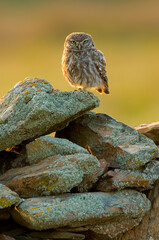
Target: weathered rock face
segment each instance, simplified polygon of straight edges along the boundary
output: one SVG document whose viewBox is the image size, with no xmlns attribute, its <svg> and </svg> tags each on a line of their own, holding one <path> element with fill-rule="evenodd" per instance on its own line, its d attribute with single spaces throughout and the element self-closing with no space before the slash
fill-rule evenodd
<svg viewBox="0 0 159 240">
<path fill-rule="evenodd" d="M 139 170 L 134 171 L 130 170 L 126 170 L 120 169 L 110 170 L 101 177 L 97 185 L 96 189 L 100 191 L 106 192 L 123 189 L 124 188 L 137 188 L 137 189 L 142 191 L 153 188 L 153 185 L 158 178 L 159 180 L 159 161 L 154 160 L 147 164 L 146 168 L 143 171 Z"/>
<path fill-rule="evenodd" d="M 151 200 L 152 204 L 150 211 L 148 211 L 142 220 L 142 222 L 136 227 L 131 230 L 130 230 L 123 234 L 119 234 L 119 236 L 113 239 L 116 240 L 146 240 L 144 239 L 153 240 L 158 240 L 159 238 L 159 182 L 158 180 L 155 184 L 154 188 L 149 192 L 148 198 Z M 99 235 L 96 239 L 100 239 L 102 238 L 97 238 L 99 237 Z"/>
<path fill-rule="evenodd" d="M 155 123 L 146 124 L 142 124 L 138 126 L 133 127 L 139 132 L 140 132 L 140 133 L 145 135 L 151 139 L 158 145 L 159 145 L 159 122 L 153 122 Z"/>
<path fill-rule="evenodd" d="M 98 181 L 101 177 L 107 170 L 108 163 L 103 159 L 100 159 L 99 161 L 100 165 L 96 171 L 92 174 L 91 174 L 84 176 L 83 181 L 77 186 L 76 190 L 81 193 L 82 192 L 87 192 L 91 190 L 91 189 L 95 189 L 95 187 Z"/>
<path fill-rule="evenodd" d="M 4 234 L 0 234 L 0 240 L 15 240 L 15 238 L 8 236 Z"/>
<path fill-rule="evenodd" d="M 71 142 L 66 139 L 61 139 L 49 136 L 43 136 L 39 138 L 38 138 L 26 145 L 27 155 L 28 160 L 30 165 L 39 161 L 47 157 L 57 155 L 68 155 L 78 153 L 84 153 L 88 154 L 89 152 L 85 149 Z"/>
<path fill-rule="evenodd" d="M 11 213 L 14 219 L 21 224 L 27 227 L 27 228 L 39 230 L 62 227 L 66 226 L 70 227 L 74 227 L 86 225 L 92 229 L 93 225 L 108 221 L 111 219 L 116 219 L 117 223 L 121 218 L 121 222 L 125 220 L 130 221 L 128 220 L 137 219 L 133 223 L 130 228 L 138 224 L 141 220 L 143 216 L 150 208 L 150 203 L 146 196 L 136 191 L 127 191 L 123 190 L 123 191 L 111 194 L 109 193 L 96 192 L 92 193 L 66 194 L 55 197 L 55 196 L 48 197 L 34 198 L 28 199 L 21 203 L 18 207 L 11 211 Z M 110 233 L 108 229 L 107 235 L 111 234 L 111 236 L 115 233 Z M 116 229 L 114 232 L 118 230 Z M 124 230 L 120 231 L 123 232 Z"/>
<path fill-rule="evenodd" d="M 58 155 L 47 158 L 34 165 L 21 168 L 17 168 L 9 170 L 4 174 L 0 176 L 0 183 L 4 184 L 16 192 L 22 197 L 26 198 L 28 197 L 39 196 L 46 195 L 44 196 L 60 193 L 70 192 L 71 189 L 81 183 L 84 177 L 84 176 L 92 174 L 97 171 L 100 165 L 96 157 L 89 154 L 75 154 L 71 155 L 63 156 Z"/>
<path fill-rule="evenodd" d="M 136 128 L 139 132 L 105 114 L 97 114 L 87 111 L 99 105 L 99 100 L 91 93 L 84 91 L 63 92 L 56 90 L 45 80 L 36 78 L 27 78 L 25 82 L 18 83 L 5 97 L 0 100 L 0 200 L 0 239 L 32 240 L 51 239 L 132 240 L 159 240 L 159 149 L 154 143 L 158 144 L 158 123 L 150 124 L 144 131 Z M 56 136 L 60 137 L 42 136 L 53 131 L 58 131 Z M 154 140 L 152 140 L 138 132 L 143 133 Z"/>
<path fill-rule="evenodd" d="M 91 93 L 86 91 L 80 91 L 64 92 L 57 90 L 53 89 L 50 83 L 43 79 L 31 78 L 27 78 L 24 82 L 20 82 L 12 89 L 8 93 L 5 97 L 0 100 L 1 104 L 0 107 L 0 151 L 4 150 L 15 145 L 17 145 L 26 140 L 34 139 L 42 135 L 64 128 L 69 122 L 78 117 L 89 110 L 99 106 L 99 102 L 98 98 Z"/>
<path fill-rule="evenodd" d="M 28 239 L 26 240 L 31 240 L 31 239 L 36 240 L 46 239 L 47 240 L 55 239 L 74 240 L 81 240 L 85 239 L 85 235 L 84 234 L 80 234 L 72 232 L 64 231 L 66 232 L 62 231 L 63 232 L 52 230 L 54 231 L 48 232 L 49 231 L 41 232 L 32 232 L 27 235 L 30 237 L 34 237 L 30 239 Z"/>
<path fill-rule="evenodd" d="M 17 193 L 14 192 L 7 187 L 1 184 L 0 185 L 0 209 L 3 209 L 11 206 L 18 203 L 20 200 L 20 199 Z"/>
<path fill-rule="evenodd" d="M 91 149 L 91 152 L 99 159 L 106 159 L 109 163 L 111 167 L 125 169 L 138 169 L 143 166 L 148 162 L 154 159 L 158 156 L 158 148 L 151 139 L 147 138 L 146 136 L 142 135 L 132 128 L 122 123 L 117 121 L 111 117 L 105 114 L 97 114 L 90 112 L 70 123 L 68 127 L 56 133 L 56 137 L 61 137 L 66 138 L 75 143 L 83 147 Z"/>
</svg>

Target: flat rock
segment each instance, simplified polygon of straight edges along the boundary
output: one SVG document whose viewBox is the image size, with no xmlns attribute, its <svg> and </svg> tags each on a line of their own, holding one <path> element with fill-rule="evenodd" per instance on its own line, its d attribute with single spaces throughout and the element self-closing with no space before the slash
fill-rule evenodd
<svg viewBox="0 0 159 240">
<path fill-rule="evenodd" d="M 13 192 L 12 190 L 5 186 L 1 184 L 0 185 L 0 209 L 3 209 L 11 206 L 15 204 L 19 203 L 20 199 L 17 193 Z"/>
<path fill-rule="evenodd" d="M 58 228 L 58 231 L 63 232 L 83 232 L 88 231 L 88 228 L 87 227 L 79 226 L 81 227 L 67 228 L 69 227 Z"/>
<path fill-rule="evenodd" d="M 79 91 L 75 91 L 69 92 L 57 90 L 53 89 L 50 83 L 43 79 L 37 78 L 26 78 L 24 82 L 20 82 L 11 89 L 6 96 L 3 97 L 0 101 L 0 151 L 4 150 L 15 145 L 17 145 L 26 140 L 30 140 L 63 128 L 68 125 L 69 122 L 80 116 L 91 109 L 99 106 L 99 99 L 89 92 L 83 90 Z"/>
<path fill-rule="evenodd" d="M 148 240 L 158 240 L 159 238 L 159 179 L 155 184 L 154 188 L 153 189 L 149 191 L 148 197 L 150 200 L 152 204 L 151 208 L 146 214 L 143 218 L 140 224 L 134 228 L 124 233 L 119 235 L 115 240 Z"/>
<path fill-rule="evenodd" d="M 92 234 L 97 237 L 96 238 L 92 238 L 91 233 L 90 234 L 90 239 L 114 239 L 116 237 L 120 234 L 125 232 L 130 229 L 134 228 L 135 226 L 139 225 L 139 221 L 135 218 L 130 219 L 122 218 L 122 217 L 116 221 L 116 219 L 108 222 L 109 223 L 98 224 L 94 226 L 89 226 L 88 228 L 96 234 Z"/>
<path fill-rule="evenodd" d="M 0 240 L 15 240 L 15 238 L 8 236 L 4 234 L 0 234 Z"/>
<path fill-rule="evenodd" d="M 120 169 L 110 170 L 101 177 L 96 187 L 96 190 L 106 192 L 118 190 L 126 188 L 136 188 L 141 191 L 145 190 L 152 189 L 154 184 L 159 178 L 159 161 L 153 161 L 149 163 L 148 164 L 144 171 L 138 170 L 134 171 L 130 170 L 126 170 Z"/>
<path fill-rule="evenodd" d="M 133 127 L 139 132 L 140 132 L 140 133 L 145 135 L 151 139 L 158 145 L 159 145 L 159 121 L 157 122 L 155 122 L 147 124 L 142 124 L 138 126 Z"/>
<path fill-rule="evenodd" d="M 27 197 L 51 195 L 57 193 L 62 193 L 69 192 L 74 187 L 78 186 L 83 180 L 84 176 L 89 175 L 97 171 L 97 170 L 100 165 L 98 160 L 96 157 L 89 154 L 75 154 L 71 155 L 63 156 L 58 155 L 46 158 L 38 163 L 33 165 L 20 168 L 11 169 L 7 171 L 7 172 L 0 176 L 0 183 L 2 183 L 18 193 L 22 197 L 27 198 Z"/>
<path fill-rule="evenodd" d="M 158 156 L 158 148 L 153 141 L 127 125 L 117 121 L 111 117 L 105 114 L 98 114 L 90 112 L 70 123 L 68 127 L 56 133 L 56 137 L 66 138 L 71 141 L 83 147 L 90 149 L 93 154 L 99 159 L 104 159 L 109 162 L 110 167 L 116 168 L 127 169 L 138 169 L 145 165 L 145 164 Z"/>
<path fill-rule="evenodd" d="M 30 165 L 39 161 L 47 157 L 57 155 L 68 155 L 78 153 L 84 153 L 88 154 L 89 153 L 86 149 L 81 147 L 76 144 L 73 143 L 66 139 L 57 138 L 50 136 L 43 136 L 39 138 L 38 138 L 26 145 L 27 155 L 28 160 Z"/>
<path fill-rule="evenodd" d="M 84 177 L 82 182 L 77 186 L 77 192 L 87 192 L 94 188 L 96 184 L 101 177 L 107 170 L 108 163 L 103 159 L 100 159 L 99 161 L 100 165 L 96 171 L 92 174 L 88 175 Z"/>
<path fill-rule="evenodd" d="M 128 221 L 136 218 L 135 225 L 139 223 L 145 214 L 150 208 L 150 202 L 145 195 L 136 191 L 132 190 L 122 190 L 121 192 L 111 193 L 107 193 L 97 192 L 87 193 L 65 194 L 57 196 L 41 197 L 31 198 L 27 199 L 18 206 L 11 210 L 12 217 L 20 224 L 28 228 L 36 230 L 44 230 L 53 228 L 66 227 L 76 227 L 85 225 L 90 226 L 98 224 L 104 222 L 105 224 L 115 220 L 119 222 L 121 218 L 124 222 L 124 219 Z"/>
<path fill-rule="evenodd" d="M 39 232 L 32 232 L 27 235 L 34 238 L 37 237 L 40 239 L 42 238 L 43 239 L 65 239 L 63 240 L 67 239 L 70 240 L 72 239 L 81 240 L 85 239 L 85 235 L 77 233 L 67 232 L 68 231 L 62 232 L 57 231 L 53 230 L 55 231 L 51 231 L 47 232 L 49 231 L 41 232 L 43 231 Z"/>
</svg>

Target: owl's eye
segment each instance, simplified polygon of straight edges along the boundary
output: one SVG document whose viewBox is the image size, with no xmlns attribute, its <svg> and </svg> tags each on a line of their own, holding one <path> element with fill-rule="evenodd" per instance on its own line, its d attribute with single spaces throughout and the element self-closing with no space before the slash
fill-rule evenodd
<svg viewBox="0 0 159 240">
<path fill-rule="evenodd" d="M 73 40 L 70 42 L 73 44 L 77 43 Z"/>
<path fill-rule="evenodd" d="M 83 42 L 85 45 L 88 41 L 89 40 L 84 40 Z"/>
</svg>

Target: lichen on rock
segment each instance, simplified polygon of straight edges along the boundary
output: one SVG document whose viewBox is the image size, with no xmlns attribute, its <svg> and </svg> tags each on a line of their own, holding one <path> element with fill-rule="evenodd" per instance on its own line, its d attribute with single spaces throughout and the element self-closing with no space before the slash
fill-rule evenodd
<svg viewBox="0 0 159 240">
<path fill-rule="evenodd" d="M 0 209 L 2 209 L 10 207 L 13 205 L 18 204 L 16 203 L 20 202 L 20 198 L 16 192 L 14 192 L 10 189 L 4 185 L 0 184 Z"/>
<path fill-rule="evenodd" d="M 105 114 L 97 114 L 93 112 L 89 112 L 69 124 L 69 126 L 62 130 L 56 133 L 56 137 L 66 138 L 71 141 L 83 147 L 89 147 L 94 155 L 99 159 L 104 159 L 109 162 L 110 167 L 116 168 L 127 169 L 139 169 L 147 163 L 158 156 L 158 148 L 152 140 L 143 135 L 139 133 L 134 129 L 123 123 L 117 121 L 113 118 Z"/>
<path fill-rule="evenodd" d="M 97 170 L 100 165 L 97 158 L 89 154 L 75 154 L 71 155 L 63 156 L 58 155 L 52 156 L 45 159 L 36 164 L 20 168 L 11 169 L 7 171 L 7 172 L 0 176 L 0 183 L 4 184 L 13 190 L 17 192 L 20 196 L 25 198 L 39 196 L 46 196 L 50 195 L 63 193 L 70 192 L 72 188 L 78 186 L 82 181 L 85 176 L 92 174 L 97 171 Z"/>
<path fill-rule="evenodd" d="M 150 208 L 150 202 L 145 195 L 131 190 L 127 191 L 123 190 L 124 191 L 113 193 L 107 193 L 97 192 L 87 193 L 65 194 L 57 196 L 44 197 L 38 198 L 31 198 L 26 200 L 13 210 L 11 212 L 14 219 L 23 225 L 31 229 L 40 230 L 63 227 L 65 226 L 74 227 L 88 225 L 88 228 L 92 228 L 91 226 L 114 219 L 118 221 L 122 216 L 122 220 L 126 219 L 128 221 L 132 219 L 136 219 L 136 222 L 129 228 L 131 228 L 139 223 L 144 215 Z"/>
<path fill-rule="evenodd" d="M 84 113 L 98 106 L 99 106 L 99 99 L 92 94 L 86 91 L 75 91 L 69 92 L 57 90 L 53 89 L 50 83 L 43 79 L 35 78 L 27 78 L 24 82 L 20 82 L 9 91 L 8 94 L 1 99 L 0 110 L 0 151 L 5 150 L 5 149 L 21 143 L 26 140 L 30 140 L 63 128 L 68 125 L 70 121 L 80 116 Z"/>
<path fill-rule="evenodd" d="M 159 175 L 159 148 L 155 145 L 154 140 L 158 145 L 158 123 L 148 125 L 144 133 L 147 137 L 140 133 L 140 128 L 136 130 L 124 124 L 105 114 L 98 114 L 88 111 L 99 105 L 99 99 L 91 93 L 84 90 L 67 92 L 53 89 L 50 83 L 43 79 L 35 78 L 28 78 L 19 83 L 0 100 L 0 198 L 0 219 L 3 226 L 0 225 L 0 231 L 6 232 L 0 236 L 9 239 L 10 235 L 18 239 L 46 238 L 51 239 L 80 239 L 103 240 L 109 239 L 116 240 L 132 240 L 159 239 L 158 221 L 159 197 L 158 183 Z M 57 130 L 55 137 L 45 135 Z M 15 221 L 21 225 L 15 231 Z"/>
<path fill-rule="evenodd" d="M 50 156 L 59 155 L 67 155 L 79 153 L 89 153 L 86 149 L 79 146 L 80 145 L 75 144 L 70 141 L 66 139 L 57 138 L 50 136 L 42 136 L 29 143 L 26 145 L 26 149 L 28 161 L 30 165 L 34 163 L 39 162 L 40 160 Z"/>
</svg>

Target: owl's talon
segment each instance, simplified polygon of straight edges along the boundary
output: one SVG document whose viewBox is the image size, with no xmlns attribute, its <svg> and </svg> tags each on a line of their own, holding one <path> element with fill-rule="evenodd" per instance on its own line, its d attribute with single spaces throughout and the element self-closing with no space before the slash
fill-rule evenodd
<svg viewBox="0 0 159 240">
<path fill-rule="evenodd" d="M 102 89 L 100 88 L 96 90 L 100 93 L 103 93 Z"/>
</svg>

